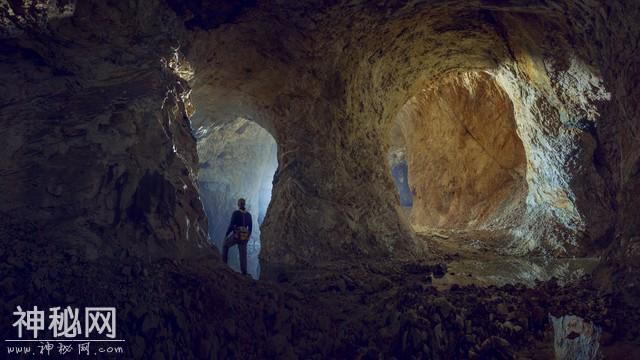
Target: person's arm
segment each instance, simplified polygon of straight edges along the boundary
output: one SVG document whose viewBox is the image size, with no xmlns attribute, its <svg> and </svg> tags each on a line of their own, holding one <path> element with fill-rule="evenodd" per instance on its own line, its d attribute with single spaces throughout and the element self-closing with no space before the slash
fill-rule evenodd
<svg viewBox="0 0 640 360">
<path fill-rule="evenodd" d="M 248 223 L 249 221 L 248 225 L 249 237 L 251 236 L 252 230 L 252 217 L 250 213 L 246 213 L 248 214 Z"/>
</svg>

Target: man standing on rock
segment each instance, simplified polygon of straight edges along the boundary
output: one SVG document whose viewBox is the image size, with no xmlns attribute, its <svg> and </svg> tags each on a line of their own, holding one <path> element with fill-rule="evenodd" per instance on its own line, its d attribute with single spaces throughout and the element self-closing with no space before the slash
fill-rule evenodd
<svg viewBox="0 0 640 360">
<path fill-rule="evenodd" d="M 250 213 L 246 209 L 246 202 L 244 198 L 239 198 L 237 204 L 239 209 L 233 212 L 229 226 L 226 233 L 223 248 L 223 260 L 226 264 L 228 260 L 228 251 L 231 246 L 238 245 L 241 271 L 243 275 L 247 275 L 247 245 L 251 235 L 252 229 L 252 218 Z"/>
</svg>

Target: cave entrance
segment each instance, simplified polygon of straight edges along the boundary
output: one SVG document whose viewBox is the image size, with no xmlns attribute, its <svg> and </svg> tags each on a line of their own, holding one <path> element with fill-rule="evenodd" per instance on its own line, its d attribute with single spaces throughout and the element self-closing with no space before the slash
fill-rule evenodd
<svg viewBox="0 0 640 360">
<path fill-rule="evenodd" d="M 258 258 L 260 251 L 260 226 L 264 219 L 271 198 L 273 177 L 277 167 L 277 146 L 274 138 L 269 132 L 254 122 L 238 116 L 232 121 L 205 129 L 200 129 L 196 134 L 200 165 L 199 174 L 200 194 L 208 219 L 209 235 L 213 243 L 221 252 L 225 234 L 233 211 L 237 208 L 237 199 L 243 197 L 247 202 L 247 209 L 253 216 L 253 231 L 248 244 L 247 269 L 253 278 L 258 279 L 260 271 Z M 229 251 L 229 264 L 235 271 L 240 271 L 237 245 Z"/>
<path fill-rule="evenodd" d="M 417 237 L 429 244 L 430 250 L 448 259 L 449 275 L 433 282 L 438 286 L 481 284 L 503 285 L 509 283 L 523 283 L 531 285 L 537 280 L 548 280 L 554 277 L 561 282 L 573 281 L 586 273 L 590 273 L 597 264 L 597 258 L 567 258 L 549 259 L 543 249 L 526 257 L 519 257 L 515 249 L 530 241 L 526 226 L 530 221 L 529 201 L 534 202 L 548 191 L 536 181 L 527 182 L 527 171 L 531 171 L 530 176 L 559 173 L 552 165 L 540 161 L 540 150 L 531 147 L 531 141 L 523 143 L 518 131 L 531 125 L 532 118 L 517 117 L 511 98 L 491 74 L 480 71 L 445 76 L 436 83 L 426 85 L 403 105 L 390 127 L 389 144 L 389 162 L 395 179 L 397 168 L 406 166 L 406 189 L 410 189 L 412 207 L 407 211 L 409 221 Z M 553 204 L 555 212 L 565 211 L 560 206 Z M 400 190 L 401 206 L 403 194 Z M 543 223 L 539 227 L 550 226 Z"/>
<path fill-rule="evenodd" d="M 396 117 L 391 129 L 389 162 L 399 191 L 401 205 L 410 204 L 409 220 L 417 234 L 435 232 L 442 234 L 441 239 L 451 237 L 445 234 L 451 231 L 490 231 L 494 233 L 517 226 L 524 211 L 527 192 L 525 150 L 517 132 L 513 106 L 508 96 L 489 74 L 482 72 L 471 72 L 446 77 L 436 84 L 426 86 L 406 103 Z M 399 181 L 396 174 L 405 172 L 406 184 Z"/>
</svg>

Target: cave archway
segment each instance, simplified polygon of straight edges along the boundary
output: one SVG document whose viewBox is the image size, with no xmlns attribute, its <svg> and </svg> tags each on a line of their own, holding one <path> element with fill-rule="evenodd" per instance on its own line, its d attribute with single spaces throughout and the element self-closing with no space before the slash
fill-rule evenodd
<svg viewBox="0 0 640 360">
<path fill-rule="evenodd" d="M 199 169 L 198 178 L 201 197 L 208 220 L 209 234 L 211 241 L 221 250 L 231 214 L 237 208 L 236 201 L 241 197 L 247 199 L 247 209 L 253 216 L 253 229 L 247 251 L 247 268 L 252 277 L 259 278 L 260 272 L 258 257 L 261 249 L 260 228 L 266 214 L 271 198 L 273 176 L 278 165 L 277 158 L 277 145 L 272 135 L 258 124 L 245 118 L 237 117 L 231 121 L 207 127 L 202 127 L 196 132 L 199 161 Z M 239 272 L 238 247 L 231 247 L 229 254 L 229 265 Z"/>
<path fill-rule="evenodd" d="M 408 177 L 407 186 L 413 195 L 410 221 L 415 229 L 479 229 L 516 227 L 524 210 L 527 187 L 525 178 L 526 166 L 525 150 L 518 136 L 511 100 L 490 75 L 484 72 L 469 72 L 446 76 L 439 81 L 428 85 L 406 103 L 395 118 L 390 137 L 391 147 L 392 174 L 396 177 L 397 168 L 406 169 Z"/>
</svg>

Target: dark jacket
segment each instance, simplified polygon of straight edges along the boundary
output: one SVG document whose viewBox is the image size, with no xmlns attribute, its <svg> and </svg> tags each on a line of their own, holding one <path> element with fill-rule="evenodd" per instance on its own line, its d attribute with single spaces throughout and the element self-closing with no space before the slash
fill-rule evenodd
<svg viewBox="0 0 640 360">
<path fill-rule="evenodd" d="M 248 226 L 249 236 L 251 236 L 252 228 L 252 219 L 251 214 L 247 211 L 235 210 L 232 215 L 230 223 L 226 233 L 225 237 L 229 235 L 230 233 L 234 231 L 237 226 Z"/>
</svg>

